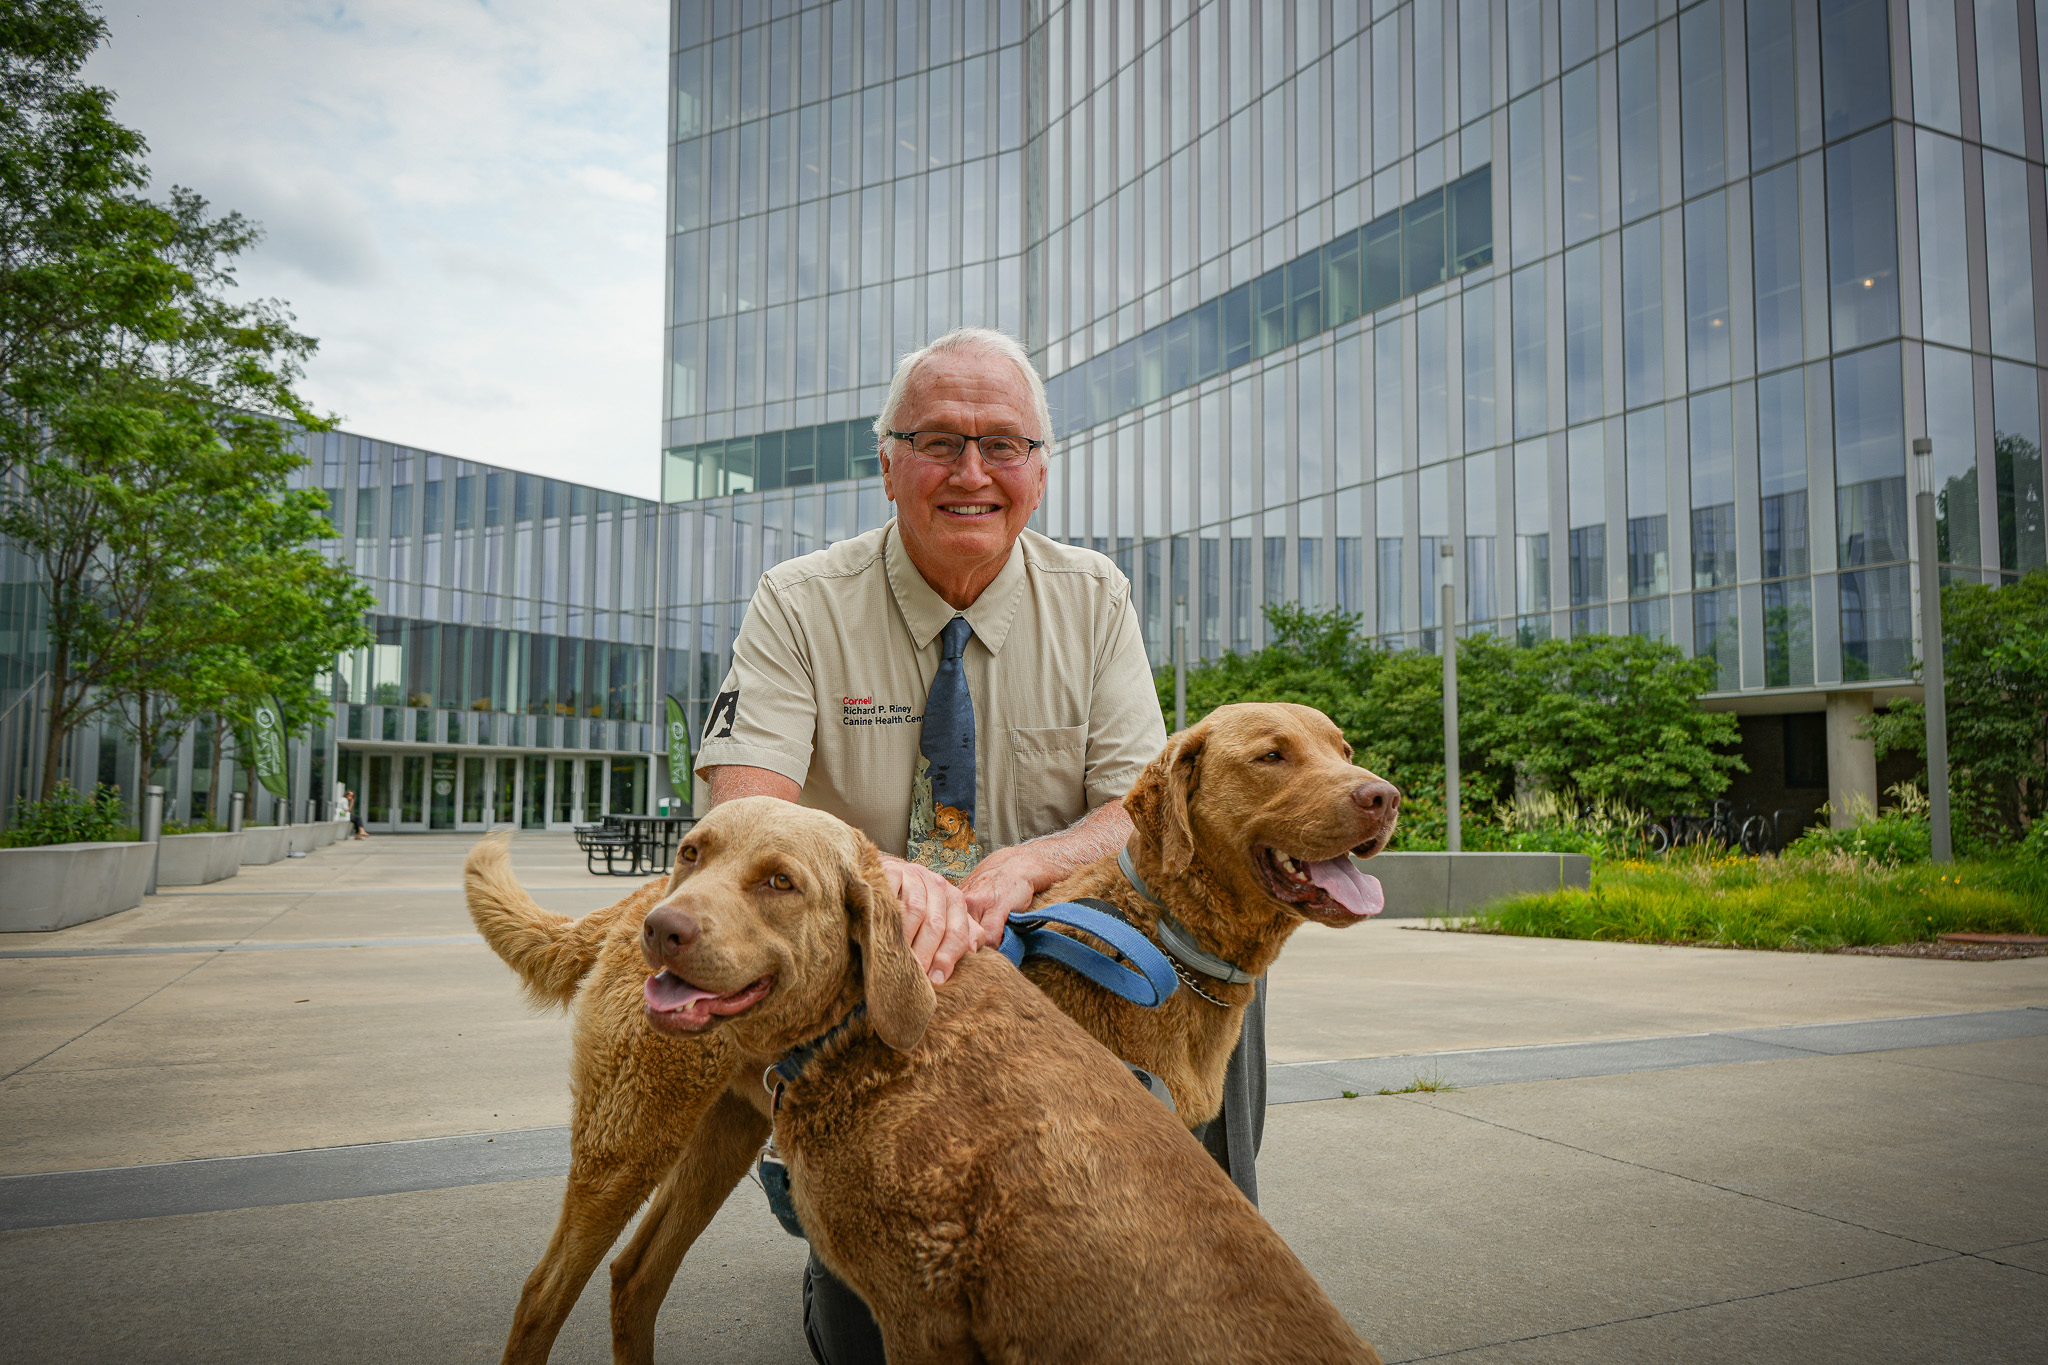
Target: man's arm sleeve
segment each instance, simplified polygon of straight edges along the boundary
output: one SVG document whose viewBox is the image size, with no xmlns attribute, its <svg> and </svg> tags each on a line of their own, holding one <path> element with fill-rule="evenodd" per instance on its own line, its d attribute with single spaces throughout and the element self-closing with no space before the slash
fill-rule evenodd
<svg viewBox="0 0 2048 1365">
<path fill-rule="evenodd" d="M 1086 762 L 1086 799 L 1090 810 L 1123 796 L 1146 765 L 1163 750 L 1167 736 L 1152 672 L 1128 591 L 1120 588 L 1111 602 L 1108 621 L 1103 626 L 1090 709 Z"/>
<path fill-rule="evenodd" d="M 803 785 L 811 762 L 816 722 L 816 702 L 807 649 L 784 604 L 765 578 L 754 594 L 734 644 L 733 661 L 710 711 L 696 761 L 698 774 L 720 765 L 741 765 L 767 769 Z"/>
</svg>

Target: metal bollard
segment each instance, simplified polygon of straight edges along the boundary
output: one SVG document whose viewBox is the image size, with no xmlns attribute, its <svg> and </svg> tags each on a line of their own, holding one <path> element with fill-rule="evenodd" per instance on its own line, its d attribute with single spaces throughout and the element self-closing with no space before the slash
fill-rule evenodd
<svg viewBox="0 0 2048 1365">
<path fill-rule="evenodd" d="M 245 803 L 246 797 L 244 793 L 236 792 L 231 794 L 229 810 L 229 833 L 241 832 L 243 827 Z"/>
<path fill-rule="evenodd" d="M 153 846 L 145 891 L 146 896 L 157 892 L 158 863 L 160 858 L 164 800 L 164 788 L 152 785 L 145 788 L 141 825 L 141 839 Z"/>
</svg>

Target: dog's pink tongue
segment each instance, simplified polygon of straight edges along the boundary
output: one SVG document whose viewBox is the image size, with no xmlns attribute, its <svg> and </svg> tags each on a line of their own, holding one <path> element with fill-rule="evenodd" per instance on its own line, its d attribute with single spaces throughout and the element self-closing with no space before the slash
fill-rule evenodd
<svg viewBox="0 0 2048 1365">
<path fill-rule="evenodd" d="M 1364 917 L 1380 914 L 1384 907 L 1383 889 L 1377 879 L 1358 870 L 1349 856 L 1345 855 L 1333 859 L 1309 863 L 1310 877 L 1315 884 L 1352 914 Z"/>
<path fill-rule="evenodd" d="M 683 1009 L 698 1001 L 717 998 L 716 993 L 695 987 L 669 971 L 664 971 L 648 978 L 644 988 L 645 1001 L 652 1008 L 665 1012 Z"/>
</svg>

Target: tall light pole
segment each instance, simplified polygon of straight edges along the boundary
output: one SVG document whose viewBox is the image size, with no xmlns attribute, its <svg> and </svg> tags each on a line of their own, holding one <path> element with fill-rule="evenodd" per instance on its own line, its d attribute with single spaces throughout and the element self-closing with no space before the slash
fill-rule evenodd
<svg viewBox="0 0 2048 1365">
<path fill-rule="evenodd" d="M 1452 853 L 1462 852 L 1456 646 L 1455 641 L 1455 598 L 1453 549 L 1447 537 L 1440 548 L 1441 605 L 1440 622 L 1443 633 L 1443 690 L 1446 797 L 1445 805 L 1447 850 Z"/>
<path fill-rule="evenodd" d="M 1921 436 L 1912 442 L 1917 477 L 1916 516 L 1919 545 L 1920 630 L 1922 643 L 1926 751 L 1927 755 L 1931 860 L 1945 863 L 1953 860 L 1945 705 L 1945 673 L 1932 449 L 1932 440 Z"/>
<path fill-rule="evenodd" d="M 1173 644 L 1174 696 L 1174 728 L 1177 733 L 1186 727 L 1186 681 L 1187 667 L 1186 644 L 1186 596 L 1181 595 L 1176 598 L 1174 613 Z"/>
</svg>

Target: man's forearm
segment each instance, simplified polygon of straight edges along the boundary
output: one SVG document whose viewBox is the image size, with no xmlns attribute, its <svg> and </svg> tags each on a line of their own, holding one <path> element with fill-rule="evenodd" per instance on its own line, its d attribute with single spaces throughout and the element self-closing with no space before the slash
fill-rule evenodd
<svg viewBox="0 0 2048 1365">
<path fill-rule="evenodd" d="M 1030 853 L 1036 866 L 1031 878 L 1036 890 L 1043 891 L 1077 869 L 1105 857 L 1114 856 L 1127 842 L 1133 829 L 1132 821 L 1117 799 L 1096 808 L 1067 829 L 1029 841 L 1019 847 Z"/>
</svg>

